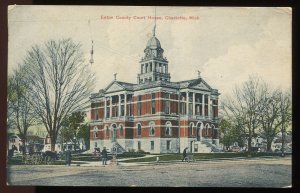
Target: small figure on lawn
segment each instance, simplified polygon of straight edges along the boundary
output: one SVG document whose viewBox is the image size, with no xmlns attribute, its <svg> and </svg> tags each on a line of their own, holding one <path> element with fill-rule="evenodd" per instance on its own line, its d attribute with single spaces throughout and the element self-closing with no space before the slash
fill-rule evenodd
<svg viewBox="0 0 300 193">
<path fill-rule="evenodd" d="M 107 165 L 107 154 L 106 147 L 104 147 L 101 153 L 102 161 L 102 165 Z"/>
<path fill-rule="evenodd" d="M 188 150 L 187 146 L 183 151 L 183 157 L 182 162 L 186 159 L 187 155 L 187 148 Z"/>
<path fill-rule="evenodd" d="M 71 156 L 72 158 L 71 153 L 71 151 L 68 146 L 65 152 L 65 164 L 69 166 L 71 165 Z"/>
</svg>

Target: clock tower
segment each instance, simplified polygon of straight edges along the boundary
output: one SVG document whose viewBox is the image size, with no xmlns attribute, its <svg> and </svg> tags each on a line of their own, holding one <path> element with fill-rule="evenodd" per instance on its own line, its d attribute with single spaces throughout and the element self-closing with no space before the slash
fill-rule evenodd
<svg viewBox="0 0 300 193">
<path fill-rule="evenodd" d="M 137 78 L 138 80 L 138 84 L 149 83 L 149 82 L 158 81 L 170 81 L 170 75 L 168 72 L 168 63 L 167 59 L 163 57 L 163 53 L 164 51 L 161 47 L 160 41 L 155 37 L 155 25 L 153 31 L 153 36 L 148 40 L 147 45 L 144 51 L 145 54 L 143 58 L 141 59 L 140 64 L 140 73 L 139 73 Z"/>
</svg>

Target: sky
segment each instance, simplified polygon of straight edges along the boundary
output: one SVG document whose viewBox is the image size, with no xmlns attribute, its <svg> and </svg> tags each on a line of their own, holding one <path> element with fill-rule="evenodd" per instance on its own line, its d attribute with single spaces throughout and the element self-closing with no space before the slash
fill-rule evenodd
<svg viewBox="0 0 300 193">
<path fill-rule="evenodd" d="M 250 75 L 257 75 L 274 87 L 286 89 L 291 88 L 292 71 L 291 64 L 291 20 L 292 12 L 291 8 L 252 8 L 196 7 L 156 7 L 156 16 L 160 18 L 156 19 L 156 36 L 159 40 L 164 51 L 164 56 L 169 60 L 169 71 L 173 82 L 197 78 L 197 71 L 201 70 L 201 75 L 207 83 L 221 93 L 220 98 L 231 93 L 233 88 L 248 79 Z M 64 38 L 72 38 L 74 42 L 82 43 L 82 49 L 85 54 L 86 62 L 90 60 L 91 41 L 94 40 L 94 62 L 90 67 L 96 76 L 95 87 L 95 92 L 106 87 L 114 78 L 113 74 L 117 72 L 117 80 L 133 83 L 137 83 L 137 75 L 140 70 L 139 62 L 144 55 L 144 50 L 148 41 L 152 35 L 155 20 L 147 16 L 155 16 L 155 7 L 97 6 L 10 6 L 8 16 L 9 43 L 8 66 L 8 74 L 11 74 L 18 64 L 22 63 L 27 51 L 35 44 L 40 45 L 51 39 L 58 40 Z"/>
</svg>

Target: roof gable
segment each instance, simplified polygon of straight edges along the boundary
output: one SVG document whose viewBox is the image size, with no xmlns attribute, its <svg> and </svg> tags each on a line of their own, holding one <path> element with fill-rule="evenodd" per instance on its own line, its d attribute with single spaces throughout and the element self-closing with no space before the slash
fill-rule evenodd
<svg viewBox="0 0 300 193">
<path fill-rule="evenodd" d="M 189 85 L 192 87 L 190 88 L 196 89 L 207 90 L 211 90 L 211 87 L 207 84 L 203 83 L 205 82 L 200 82 L 200 83 L 193 85 Z"/>
<path fill-rule="evenodd" d="M 115 81 L 114 81 L 110 84 L 109 84 L 105 90 L 105 93 L 107 93 L 121 91 L 125 90 L 125 88 L 117 82 Z"/>
<path fill-rule="evenodd" d="M 186 85 L 186 87 L 200 90 L 204 90 L 211 91 L 212 89 L 202 78 L 198 78 L 198 79 L 191 80 L 180 84 L 185 85 Z"/>
</svg>

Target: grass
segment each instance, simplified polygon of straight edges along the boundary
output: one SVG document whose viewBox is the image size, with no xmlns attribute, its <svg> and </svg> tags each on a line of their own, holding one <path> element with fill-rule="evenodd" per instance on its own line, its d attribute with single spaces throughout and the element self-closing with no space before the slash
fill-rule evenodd
<svg viewBox="0 0 300 193">
<path fill-rule="evenodd" d="M 16 157 L 15 157 L 9 160 L 8 159 L 7 165 L 25 165 L 23 161 L 22 162 L 22 157 L 20 156 Z M 65 165 L 65 161 L 63 160 L 57 160 L 52 164 L 50 165 Z M 74 160 L 73 162 L 73 158 L 71 164 L 84 164 L 88 162 L 77 162 L 80 160 Z M 43 165 L 47 165 L 45 164 L 40 164 Z M 99 161 L 99 160 L 100 159 L 96 160 Z M 30 165 L 32 164 L 27 164 Z"/>
<path fill-rule="evenodd" d="M 243 153 L 245 152 L 241 153 L 202 153 L 194 154 L 194 159 L 199 160 L 218 159 L 223 158 L 227 158 L 246 157 L 252 157 L 271 156 L 279 156 L 282 154 L 278 153 L 261 153 L 263 152 L 257 153 L 251 153 L 250 156 L 247 152 Z M 159 156 L 159 161 L 175 161 L 182 160 L 182 154 L 163 154 Z M 128 163 L 131 162 L 155 162 L 156 160 L 156 156 L 154 157 L 139 158 L 135 159 L 126 160 L 122 161 Z"/>
</svg>

